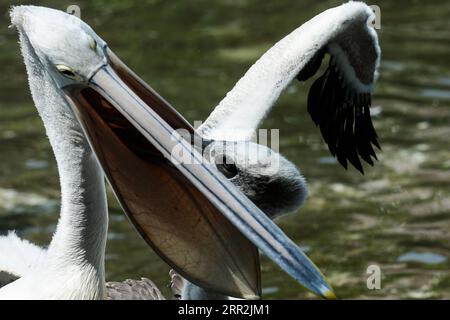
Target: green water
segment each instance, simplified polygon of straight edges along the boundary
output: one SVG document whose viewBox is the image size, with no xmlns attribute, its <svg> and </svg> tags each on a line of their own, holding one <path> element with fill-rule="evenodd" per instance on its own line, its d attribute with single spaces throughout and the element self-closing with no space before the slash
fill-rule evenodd
<svg viewBox="0 0 450 320">
<path fill-rule="evenodd" d="M 310 198 L 299 212 L 279 220 L 280 225 L 290 237 L 303 247 L 327 275 L 340 298 L 450 298 L 450 150 L 450 1 L 378 1 L 382 15 L 382 29 L 379 33 L 383 56 L 380 77 L 373 102 L 377 114 L 374 120 L 383 148 L 375 168 L 366 167 L 365 177 L 352 168 L 347 172 L 333 161 L 306 111 L 306 95 L 310 84 L 292 84 L 264 124 L 264 128 L 281 128 L 281 152 L 298 165 L 310 184 Z M 121 58 L 183 113 L 190 121 L 205 119 L 215 105 L 258 57 L 273 44 L 305 21 L 329 7 L 339 5 L 340 1 L 285 0 L 279 1 L 233 0 L 205 1 L 131 1 L 56 1 L 28 1 L 65 10 L 69 4 L 77 3 L 82 8 L 82 17 L 105 39 Z M 59 184 L 54 158 L 29 94 L 24 67 L 20 55 L 15 32 L 8 30 L 8 7 L 23 1 L 1 1 L 0 8 L 0 234 L 15 228 L 21 236 L 42 245 L 49 244 L 59 212 Z M 169 268 L 147 248 L 111 198 L 111 214 L 106 266 L 108 281 L 145 276 L 153 280 L 167 293 Z M 262 259 L 264 299 L 289 298 L 313 298 L 272 263 Z M 381 290 L 369 291 L 366 285 L 366 268 L 373 264 L 380 265 L 382 272 Z"/>
</svg>

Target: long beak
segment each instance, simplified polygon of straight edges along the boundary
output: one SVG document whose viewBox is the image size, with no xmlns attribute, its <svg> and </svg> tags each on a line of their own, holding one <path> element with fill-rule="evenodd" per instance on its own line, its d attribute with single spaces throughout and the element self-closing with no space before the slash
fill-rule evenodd
<svg viewBox="0 0 450 320">
<path fill-rule="evenodd" d="M 64 89 L 99 161 L 121 205 L 141 235 L 166 262 L 184 277 L 200 287 L 231 296 L 250 299 L 258 298 L 261 294 L 258 248 L 289 274 L 314 293 L 326 298 L 334 298 L 334 293 L 322 274 L 300 249 L 277 226 L 214 167 L 203 159 L 201 154 L 186 140 L 173 133 L 178 129 L 183 129 L 195 136 L 194 130 L 185 119 L 120 61 L 109 49 L 104 49 L 110 61 L 97 71 L 86 85 L 69 86 Z"/>
</svg>

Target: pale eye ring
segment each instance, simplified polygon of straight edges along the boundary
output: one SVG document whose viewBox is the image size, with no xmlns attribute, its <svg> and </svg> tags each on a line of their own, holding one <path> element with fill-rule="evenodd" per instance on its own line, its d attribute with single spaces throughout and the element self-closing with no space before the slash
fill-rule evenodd
<svg viewBox="0 0 450 320">
<path fill-rule="evenodd" d="M 67 66 L 63 65 L 56 65 L 57 70 L 63 75 L 68 78 L 72 79 L 76 79 L 77 77 L 75 71 L 71 68 Z"/>
</svg>

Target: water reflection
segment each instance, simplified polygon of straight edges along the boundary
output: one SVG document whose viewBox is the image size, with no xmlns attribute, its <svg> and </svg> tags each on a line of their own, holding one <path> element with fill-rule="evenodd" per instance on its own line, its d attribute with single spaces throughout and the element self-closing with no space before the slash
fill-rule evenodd
<svg viewBox="0 0 450 320">
<path fill-rule="evenodd" d="M 415 252 L 409 252 L 398 257 L 397 261 L 400 262 L 414 262 L 433 265 L 435 264 L 439 264 L 443 263 L 447 261 L 446 257 L 442 255 L 430 252 L 421 252 L 423 253 Z"/>
</svg>

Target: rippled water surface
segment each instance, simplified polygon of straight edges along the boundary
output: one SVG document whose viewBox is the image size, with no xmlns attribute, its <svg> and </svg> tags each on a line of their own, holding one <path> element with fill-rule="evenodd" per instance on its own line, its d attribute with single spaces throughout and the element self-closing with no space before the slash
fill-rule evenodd
<svg viewBox="0 0 450 320">
<path fill-rule="evenodd" d="M 450 150 L 450 1 L 378 1 L 382 14 L 382 29 L 379 33 L 383 56 L 374 102 L 375 125 L 380 137 L 383 150 L 375 167 L 366 167 L 366 175 L 362 176 L 355 170 L 345 171 L 330 157 L 317 129 L 313 126 L 306 111 L 306 95 L 310 84 L 292 84 L 263 125 L 267 128 L 281 128 L 281 152 L 298 165 L 309 182 L 310 196 L 305 206 L 296 213 L 278 221 L 286 233 L 302 246 L 329 277 L 339 296 L 343 298 L 450 298 L 449 248 L 450 244 Z M 59 1 L 27 1 L 62 9 L 76 2 L 82 9 L 83 17 L 131 67 L 173 104 L 191 121 L 205 118 L 216 104 L 256 59 L 275 42 L 310 18 L 340 1 L 254 1 L 250 0 L 188 1 L 131 0 Z M 21 236 L 43 245 L 48 244 L 54 230 L 59 211 L 59 183 L 53 155 L 27 89 L 26 76 L 17 44 L 17 35 L 8 28 L 7 7 L 20 1 L 1 1 L 0 10 L 0 234 L 15 228 Z M 110 230 L 107 253 L 107 279 L 112 280 L 144 276 L 151 278 L 167 293 L 168 267 L 147 248 L 111 198 Z M 264 299 L 284 298 L 295 299 L 312 297 L 269 261 L 262 260 Z M 383 274 L 381 291 L 369 291 L 366 286 L 366 269 L 371 264 L 380 265 Z"/>
</svg>

